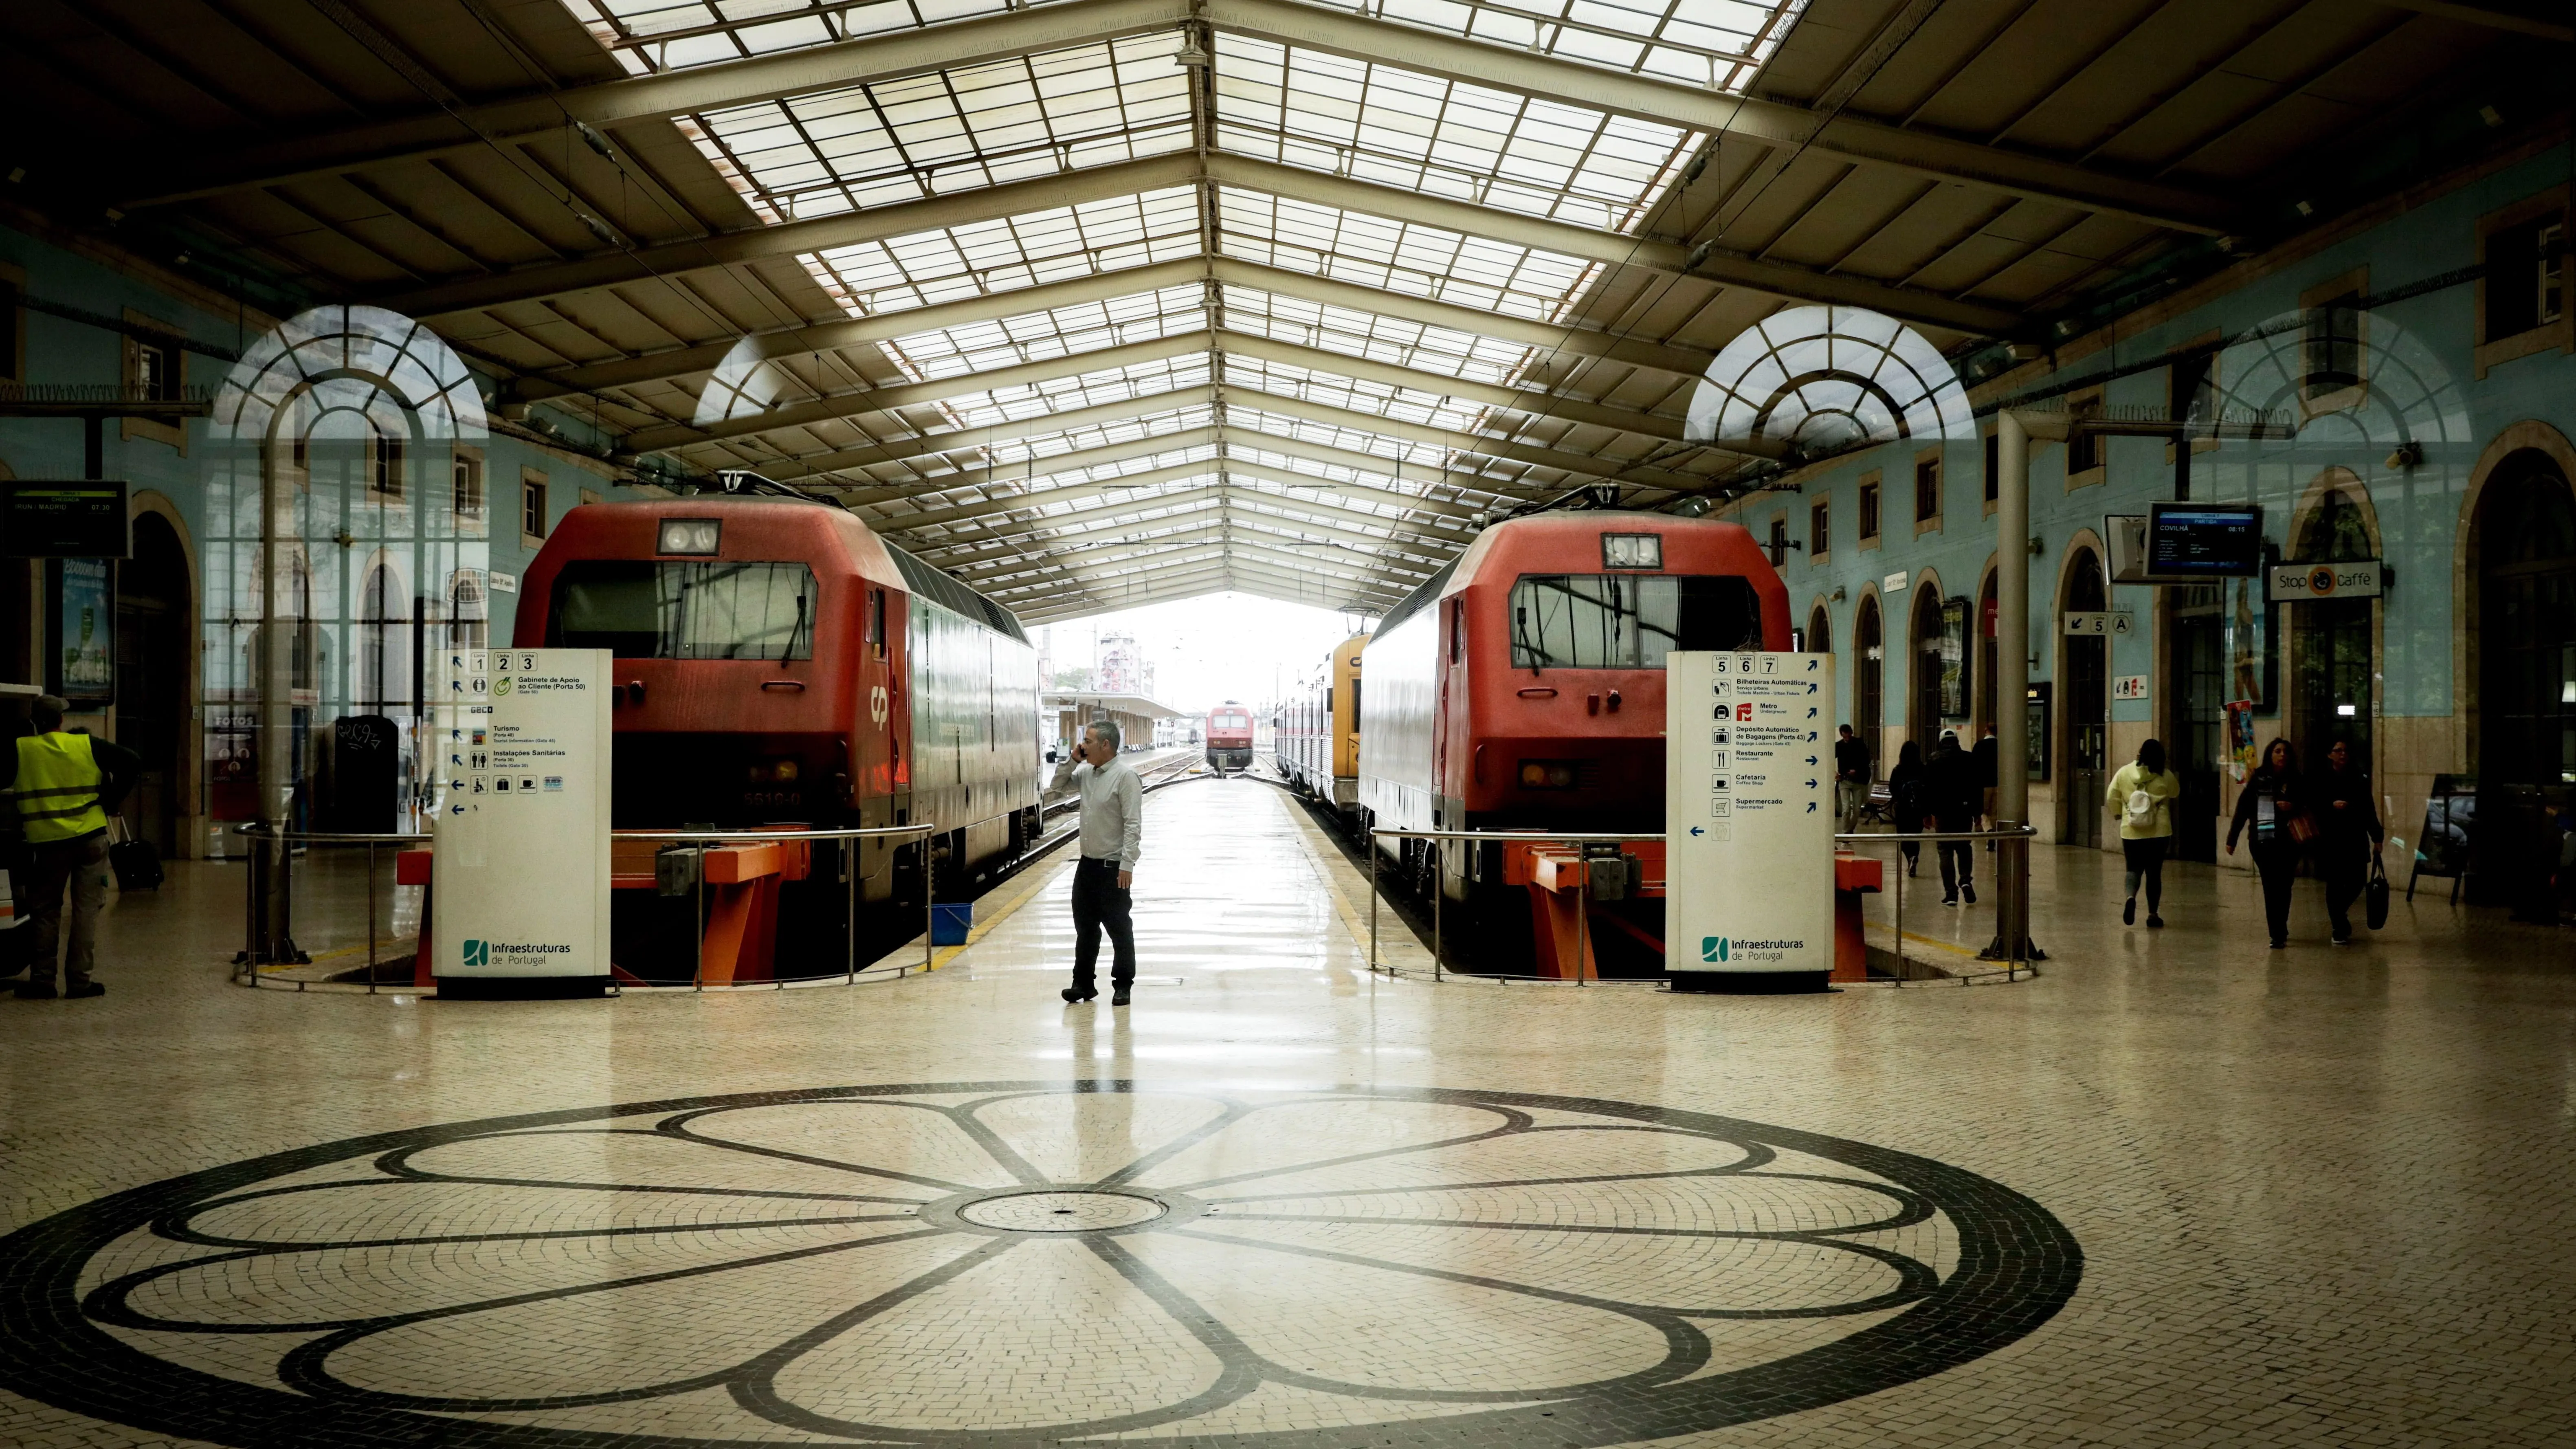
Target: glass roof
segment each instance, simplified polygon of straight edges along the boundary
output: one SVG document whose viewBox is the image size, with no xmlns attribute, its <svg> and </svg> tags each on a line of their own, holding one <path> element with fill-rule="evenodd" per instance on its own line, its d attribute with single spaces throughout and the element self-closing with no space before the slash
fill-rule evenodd
<svg viewBox="0 0 2576 1449">
<path fill-rule="evenodd" d="M 918 200 L 931 196 L 1185 149 L 1191 144 L 1187 71 L 1173 63 L 1182 35 L 1171 30 L 1025 56 L 987 64 L 698 114 L 682 126 L 766 221 L 790 220 Z"/>
<path fill-rule="evenodd" d="M 1578 258 L 1266 193 L 1226 187 L 1218 189 L 1219 245 L 1224 254 L 1284 269 L 1550 322 L 1563 319 L 1600 267 Z"/>
<path fill-rule="evenodd" d="M 870 315 L 1086 276 L 1104 271 L 1199 255 L 1201 250 L 1195 188 L 1178 187 L 1033 212 L 829 250 L 805 258 L 809 269 L 852 315 Z"/>
<path fill-rule="evenodd" d="M 1539 348 L 1230 284 L 1222 290 L 1225 327 L 1326 350 L 1496 385 L 1512 385 L 1541 354 Z"/>
<path fill-rule="evenodd" d="M 1226 151 L 1618 232 L 1631 231 L 1699 144 L 1699 133 L 1400 70 L 1386 65 L 1222 33 L 1217 38 L 1217 144 Z"/>
<path fill-rule="evenodd" d="M 1210 359 L 1206 352 L 1194 352 L 1184 356 L 1083 373 L 1075 376 L 948 397 L 936 405 L 957 428 L 968 429 L 1041 416 L 1050 413 L 1205 385 L 1210 381 Z"/>
<path fill-rule="evenodd" d="M 956 376 L 1156 338 L 1206 327 L 1205 288 L 1196 284 L 908 335 L 881 344 L 887 355 L 914 381 Z"/>
<path fill-rule="evenodd" d="M 1415 389 L 1344 377 L 1328 372 L 1260 359 L 1229 355 L 1225 362 L 1226 381 L 1232 385 L 1383 417 L 1399 422 L 1460 431 L 1475 431 L 1492 409 Z"/>
</svg>

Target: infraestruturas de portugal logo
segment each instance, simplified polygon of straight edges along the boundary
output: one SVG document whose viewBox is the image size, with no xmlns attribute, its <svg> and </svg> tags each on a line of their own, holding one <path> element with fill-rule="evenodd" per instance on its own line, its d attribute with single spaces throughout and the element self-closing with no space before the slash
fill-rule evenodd
<svg viewBox="0 0 2576 1449">
<path fill-rule="evenodd" d="M 469 966 L 487 966 L 489 962 L 489 944 L 479 939 L 468 939 L 462 943 L 462 964 Z"/>
<path fill-rule="evenodd" d="M 520 958 L 571 955 L 571 946 L 567 943 L 544 943 L 492 942 L 476 938 L 468 938 L 461 943 L 462 965 L 469 967 L 488 967 L 496 951 L 505 958 Z"/>
<path fill-rule="evenodd" d="M 1807 950 L 1804 938 L 1732 938 L 1722 935 L 1703 936 L 1700 959 L 1707 964 L 1729 964 L 1739 962 L 1777 963 L 1788 959 L 1791 954 Z"/>
</svg>

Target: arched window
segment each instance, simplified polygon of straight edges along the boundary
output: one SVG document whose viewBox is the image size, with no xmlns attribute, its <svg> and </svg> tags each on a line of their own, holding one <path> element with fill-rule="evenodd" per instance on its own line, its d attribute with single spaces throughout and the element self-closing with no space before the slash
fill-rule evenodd
<svg viewBox="0 0 2576 1449">
<path fill-rule="evenodd" d="M 478 572 L 458 571 L 451 584 L 447 628 L 447 643 L 454 648 L 478 649 L 486 647 L 488 642 L 488 610 L 484 586 Z"/>
<path fill-rule="evenodd" d="M 358 675 L 353 682 L 353 705 L 363 712 L 384 712 L 389 705 L 411 704 L 411 673 L 408 601 L 388 564 L 378 563 L 370 572 L 360 594 Z"/>
</svg>

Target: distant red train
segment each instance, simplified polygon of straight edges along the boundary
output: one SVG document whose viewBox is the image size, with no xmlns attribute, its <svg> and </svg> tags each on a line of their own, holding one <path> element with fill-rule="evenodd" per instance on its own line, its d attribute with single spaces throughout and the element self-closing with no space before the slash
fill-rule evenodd
<svg viewBox="0 0 2576 1449">
<path fill-rule="evenodd" d="M 1250 708 L 1233 701 L 1226 702 L 1208 711 L 1204 728 L 1205 755 L 1208 765 L 1220 773 L 1249 769 L 1254 757 L 1254 721 Z"/>
<path fill-rule="evenodd" d="M 617 828 L 890 826 L 933 821 L 942 828 L 925 846 L 867 842 L 849 857 L 817 850 L 809 877 L 782 890 L 778 968 L 845 969 L 848 874 L 856 871 L 863 946 L 876 925 L 896 939 L 918 930 L 927 871 L 944 899 L 958 898 L 1036 841 L 1040 822 L 1036 655 L 1009 611 L 882 540 L 846 510 L 810 499 L 702 495 L 573 509 L 527 569 L 516 644 L 609 649 L 614 657 L 612 821 Z M 621 889 L 612 900 L 613 949 L 620 966 L 646 974 L 684 966 L 694 940 L 684 902 Z"/>
<path fill-rule="evenodd" d="M 1542 514 L 1498 523 L 1387 613 L 1366 645 L 1367 689 L 1360 716 L 1359 795 L 1362 825 L 1422 830 L 1662 831 L 1665 791 L 1665 655 L 1674 650 L 1789 649 L 1791 641 L 1787 589 L 1751 534 L 1740 525 L 1652 514 L 1597 511 Z M 1437 885 L 1447 899 L 1526 926 L 1529 910 L 1504 880 L 1499 846 L 1452 847 Z M 1380 840 L 1379 847 L 1427 894 L 1434 886 L 1429 842 Z"/>
</svg>

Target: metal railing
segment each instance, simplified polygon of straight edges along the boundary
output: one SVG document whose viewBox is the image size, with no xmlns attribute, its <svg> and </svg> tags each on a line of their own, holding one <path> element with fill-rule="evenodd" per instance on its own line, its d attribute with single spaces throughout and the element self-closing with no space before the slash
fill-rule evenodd
<svg viewBox="0 0 2576 1449">
<path fill-rule="evenodd" d="M 1902 865 L 1904 844 L 1990 841 L 1996 844 L 1995 880 L 1998 932 L 1985 957 L 2000 963 L 2007 982 L 2038 973 L 2028 934 L 2028 847 L 2038 832 L 2030 825 L 2016 825 L 1989 830 L 1956 832 L 1878 832 L 1834 835 L 1837 850 L 1858 846 L 1895 845 L 1892 865 Z M 1443 909 L 1447 842 L 1458 841 L 1553 845 L 1557 844 L 1665 842 L 1665 833 L 1411 830 L 1371 826 L 1367 848 L 1370 898 L 1368 970 L 1380 970 L 1378 838 L 1434 841 L 1432 908 L 1432 980 L 1445 980 Z M 1896 869 L 1893 899 L 1893 955 L 1900 984 L 1904 979 L 1903 869 Z M 1577 986 L 1590 984 L 1584 965 L 1590 959 L 1590 882 L 1587 875 L 1585 908 L 1577 913 Z M 1397 970 L 1390 962 L 1384 968 L 1391 977 Z"/>
<path fill-rule="evenodd" d="M 388 845 L 416 845 L 435 841 L 431 833 L 355 833 L 279 831 L 256 822 L 237 827 L 233 833 L 253 839 L 278 841 L 288 845 L 363 846 L 367 847 L 367 921 L 366 990 L 371 995 L 379 993 L 379 848 Z M 734 830 L 610 831 L 610 840 L 651 841 L 709 847 L 728 843 L 882 839 L 925 839 L 940 832 L 938 824 L 816 830 Z M 845 870 L 847 958 L 844 985 L 855 984 L 859 976 L 858 860 L 853 847 Z M 244 950 L 235 983 L 254 987 L 262 984 L 256 960 L 259 875 L 248 871 Z M 696 928 L 692 979 L 687 990 L 705 991 L 706 872 L 702 858 L 692 872 Z M 935 959 L 935 892 L 929 886 L 935 874 L 924 861 L 923 970 L 930 970 Z M 775 978 L 769 982 L 727 984 L 747 989 L 785 989 L 794 982 Z M 678 990 L 676 986 L 619 987 L 623 990 Z M 299 992 L 314 983 L 299 980 L 294 983 Z M 426 935 L 431 923 L 424 918 L 419 930 Z"/>
</svg>

